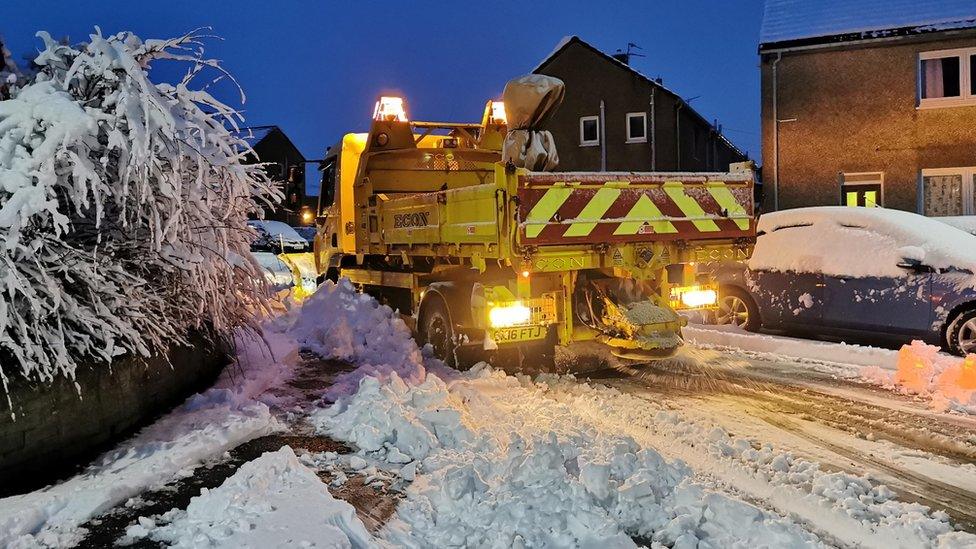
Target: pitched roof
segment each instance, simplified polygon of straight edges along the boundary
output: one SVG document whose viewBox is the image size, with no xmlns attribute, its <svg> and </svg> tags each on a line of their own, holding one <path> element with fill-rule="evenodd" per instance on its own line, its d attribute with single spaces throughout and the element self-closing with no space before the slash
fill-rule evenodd
<svg viewBox="0 0 976 549">
<path fill-rule="evenodd" d="M 277 126 L 271 125 L 267 125 L 265 126 L 257 126 L 240 128 L 239 132 L 236 132 L 238 136 L 252 147 L 259 142 L 266 138 L 274 130 L 278 129 Z"/>
<path fill-rule="evenodd" d="M 654 86 L 674 96 L 683 104 L 683 108 L 690 112 L 706 125 L 712 125 L 677 93 L 664 86 L 662 82 L 651 78 L 638 71 L 628 64 L 602 51 L 575 35 L 562 37 L 550 54 L 546 57 L 533 69 L 532 73 L 539 73 L 572 44 L 579 44 L 597 54 L 606 60 L 634 74 Z M 743 157 L 748 157 L 738 147 L 722 134 L 718 133 L 719 137 L 731 148 Z"/>
<path fill-rule="evenodd" d="M 766 0 L 760 36 L 760 49 L 769 49 L 772 44 L 782 45 L 837 42 L 932 32 L 954 29 L 976 27 L 976 3 L 972 0 Z"/>
<path fill-rule="evenodd" d="M 280 133 L 286 143 L 294 152 L 298 157 L 305 158 L 301 152 L 281 129 L 281 128 L 275 125 L 262 125 L 260 126 L 243 127 L 234 133 L 253 148 L 271 134 L 275 132 Z"/>
</svg>

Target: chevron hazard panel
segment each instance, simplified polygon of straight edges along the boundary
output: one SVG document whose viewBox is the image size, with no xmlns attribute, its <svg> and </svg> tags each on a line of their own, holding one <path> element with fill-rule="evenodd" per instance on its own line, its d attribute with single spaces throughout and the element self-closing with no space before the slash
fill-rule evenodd
<svg viewBox="0 0 976 549">
<path fill-rule="evenodd" d="M 589 174 L 567 173 L 538 174 L 532 173 L 520 177 L 518 190 L 521 240 L 523 244 L 541 245 L 668 240 L 729 239 L 755 236 L 754 207 L 751 180 L 712 180 L 704 176 L 681 177 L 685 174 Z"/>
</svg>

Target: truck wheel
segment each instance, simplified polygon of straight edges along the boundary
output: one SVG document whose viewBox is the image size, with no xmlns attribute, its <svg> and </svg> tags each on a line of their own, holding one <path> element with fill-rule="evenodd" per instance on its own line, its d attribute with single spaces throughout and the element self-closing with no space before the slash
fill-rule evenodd
<svg viewBox="0 0 976 549">
<path fill-rule="evenodd" d="M 964 311 L 955 317 L 950 323 L 946 333 L 946 339 L 948 350 L 953 354 L 961 356 L 976 353 L 976 309 L 972 310 Z"/>
<path fill-rule="evenodd" d="M 739 288 L 731 286 L 723 286 L 720 291 L 719 306 L 718 310 L 714 312 L 715 323 L 721 325 L 731 325 L 743 328 L 747 331 L 755 332 L 761 328 L 761 319 L 759 314 L 758 307 L 752 297 L 745 291 Z"/>
<path fill-rule="evenodd" d="M 418 342 L 421 346 L 428 343 L 432 346 L 435 357 L 442 360 L 449 366 L 453 367 L 457 366 L 454 332 L 447 307 L 443 299 L 437 297 L 429 300 L 422 308 L 418 326 Z"/>
</svg>

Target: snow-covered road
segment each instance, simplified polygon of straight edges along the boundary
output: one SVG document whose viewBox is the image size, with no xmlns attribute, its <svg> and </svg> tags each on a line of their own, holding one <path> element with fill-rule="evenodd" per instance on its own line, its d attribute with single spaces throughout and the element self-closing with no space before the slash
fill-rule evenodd
<svg viewBox="0 0 976 549">
<path fill-rule="evenodd" d="M 681 413 L 686 420 L 701 424 L 712 423 L 737 436 L 770 443 L 799 457 L 820 463 L 822 469 L 869 476 L 894 490 L 902 501 L 913 501 L 948 512 L 957 525 L 976 532 L 976 416 L 933 412 L 926 401 L 828 373 L 831 367 L 798 368 L 795 360 L 733 351 L 690 350 L 681 361 L 643 367 L 624 376 L 616 370 L 588 373 L 591 379 Z"/>
<path fill-rule="evenodd" d="M 929 399 L 912 397 L 858 380 L 863 366 L 893 367 L 897 353 L 696 329 L 700 340 L 672 360 L 638 368 L 601 368 L 571 375 L 511 376 L 482 365 L 465 372 L 452 371 L 417 348 L 403 323 L 389 310 L 343 284 L 327 285 L 301 307 L 268 324 L 269 348 L 244 344 L 238 366 L 213 390 L 197 398 L 100 460 L 87 474 L 41 492 L 0 500 L 0 546 L 95 546 L 93 540 L 135 542 L 141 546 L 518 547 L 917 547 L 976 547 L 976 421 L 971 415 L 933 411 Z M 204 430 L 225 434 L 210 444 Z M 854 365 L 837 363 L 844 356 L 855 356 Z"/>
</svg>

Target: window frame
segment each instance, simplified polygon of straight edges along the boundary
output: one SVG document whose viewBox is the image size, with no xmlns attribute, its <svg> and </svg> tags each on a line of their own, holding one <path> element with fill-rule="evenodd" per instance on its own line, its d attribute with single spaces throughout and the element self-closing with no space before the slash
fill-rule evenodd
<svg viewBox="0 0 976 549">
<path fill-rule="evenodd" d="M 647 143 L 647 113 L 643 111 L 638 112 L 628 112 L 625 116 L 625 126 L 626 136 L 625 143 L 631 144 L 632 143 Z M 643 129 L 643 135 L 638 138 L 631 138 L 631 118 L 640 118 Z"/>
<path fill-rule="evenodd" d="M 925 215 L 925 177 L 935 176 L 960 175 L 962 179 L 962 216 L 976 215 L 976 166 L 967 166 L 965 167 L 941 168 L 929 168 L 923 169 L 919 172 L 918 187 L 917 214 Z"/>
<path fill-rule="evenodd" d="M 590 115 L 586 116 L 581 116 L 579 120 L 579 146 L 582 147 L 599 146 L 601 141 L 600 128 L 600 119 L 599 115 Z M 596 138 L 593 140 L 584 140 L 584 122 L 591 121 L 595 122 L 596 128 Z"/>
<path fill-rule="evenodd" d="M 917 109 L 941 108 L 965 106 L 976 106 L 976 96 L 973 92 L 971 79 L 972 71 L 971 64 L 976 53 L 976 47 L 969 47 L 944 50 L 938 50 L 919 52 L 917 56 L 916 67 Z M 957 97 L 923 98 L 923 61 L 957 56 L 959 60 L 960 80 L 960 95 Z"/>
<path fill-rule="evenodd" d="M 882 171 L 873 172 L 841 172 L 838 174 L 839 184 L 838 188 L 839 192 L 839 205 L 843 206 L 847 206 L 846 199 L 845 187 L 870 186 L 879 186 L 879 192 L 878 201 L 875 207 L 884 208 L 885 198 L 885 173 Z M 847 180 L 848 177 L 859 177 L 864 178 L 868 176 L 878 176 L 873 179 L 863 179 L 852 181 Z"/>
</svg>

